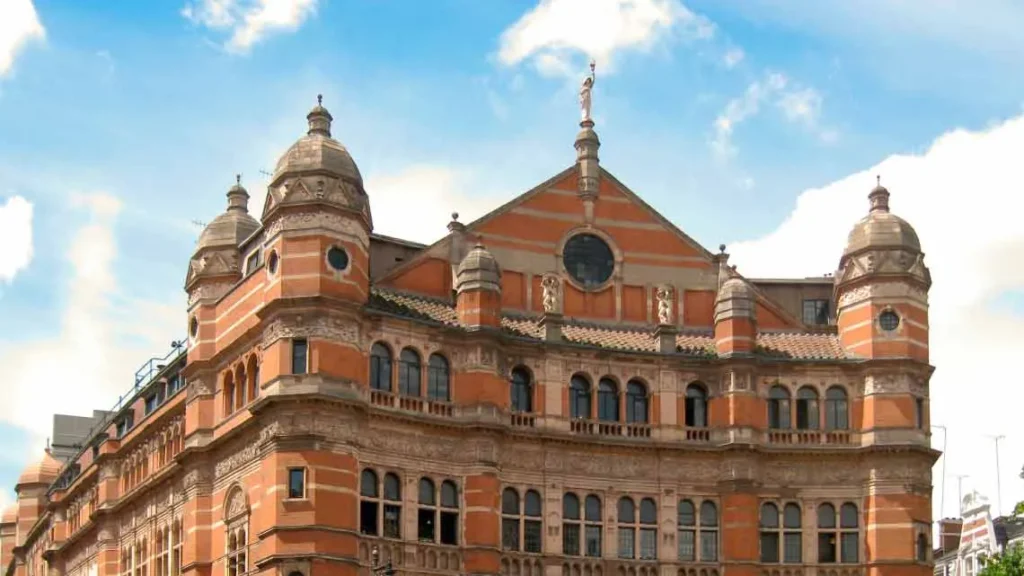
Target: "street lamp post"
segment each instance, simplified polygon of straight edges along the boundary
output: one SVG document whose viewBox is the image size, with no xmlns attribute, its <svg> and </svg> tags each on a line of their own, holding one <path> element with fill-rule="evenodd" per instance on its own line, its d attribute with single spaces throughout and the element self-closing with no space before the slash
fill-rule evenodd
<svg viewBox="0 0 1024 576">
<path fill-rule="evenodd" d="M 379 562 L 380 560 L 380 554 L 378 546 L 373 546 L 371 553 L 371 560 L 372 564 L 371 569 L 373 576 L 395 576 L 395 571 L 390 560 L 382 566 Z"/>
</svg>

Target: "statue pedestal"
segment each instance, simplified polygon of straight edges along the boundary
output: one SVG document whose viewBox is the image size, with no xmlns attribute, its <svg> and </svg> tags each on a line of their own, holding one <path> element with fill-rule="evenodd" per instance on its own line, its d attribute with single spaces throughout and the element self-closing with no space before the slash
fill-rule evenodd
<svg viewBox="0 0 1024 576">
<path fill-rule="evenodd" d="M 654 334 L 659 343 L 659 351 L 664 354 L 671 354 L 676 352 L 677 348 L 676 337 L 678 333 L 678 328 L 672 325 L 660 324 L 657 328 Z"/>
<path fill-rule="evenodd" d="M 550 342 L 561 342 L 563 338 L 562 335 L 563 316 L 559 313 L 545 313 L 541 318 L 539 324 L 544 330 L 544 340 Z"/>
</svg>

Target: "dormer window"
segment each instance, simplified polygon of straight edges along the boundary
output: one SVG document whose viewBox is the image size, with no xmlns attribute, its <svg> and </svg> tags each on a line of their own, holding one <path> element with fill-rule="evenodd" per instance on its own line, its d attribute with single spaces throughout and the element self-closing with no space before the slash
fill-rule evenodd
<svg viewBox="0 0 1024 576">
<path fill-rule="evenodd" d="M 246 263 L 246 275 L 253 273 L 260 264 L 260 252 L 261 251 L 257 250 L 248 256 Z"/>
</svg>

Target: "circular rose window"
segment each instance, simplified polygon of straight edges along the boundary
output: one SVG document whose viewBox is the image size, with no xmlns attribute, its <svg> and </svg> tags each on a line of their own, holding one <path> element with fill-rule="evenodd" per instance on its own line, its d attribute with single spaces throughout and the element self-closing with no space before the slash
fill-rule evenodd
<svg viewBox="0 0 1024 576">
<path fill-rule="evenodd" d="M 568 240 L 563 249 L 563 264 L 568 275 L 579 284 L 588 289 L 594 289 L 604 284 L 611 278 L 615 265 L 614 255 L 608 244 L 601 238 L 593 234 L 582 233 L 574 236 Z"/>
<path fill-rule="evenodd" d="M 900 323 L 900 318 L 898 314 L 892 310 L 885 310 L 878 316 L 879 325 L 882 330 L 889 332 L 895 331 L 898 327 Z"/>
</svg>

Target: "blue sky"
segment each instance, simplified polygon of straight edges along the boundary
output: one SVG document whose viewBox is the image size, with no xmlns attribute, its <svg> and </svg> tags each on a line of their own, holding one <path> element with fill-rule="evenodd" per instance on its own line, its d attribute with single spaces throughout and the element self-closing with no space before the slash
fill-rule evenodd
<svg viewBox="0 0 1024 576">
<path fill-rule="evenodd" d="M 1007 0 L 930 4 L 869 0 L 841 5 L 803 0 L 517 0 L 183 0 L 113 3 L 96 0 L 11 0 L 0 10 L 0 114 L 0 241 L 11 249 L 0 253 L 0 378 L 9 401 L 0 408 L 0 445 L 26 448 L 0 451 L 0 484 L 9 486 L 46 433 L 53 410 L 82 413 L 107 407 L 129 388 L 134 369 L 184 333 L 183 275 L 199 229 L 191 221 L 208 221 L 224 208 L 226 191 L 240 172 L 257 211 L 276 158 L 304 129 L 304 116 L 320 92 L 335 118 L 334 135 L 350 148 L 366 179 L 378 232 L 428 242 L 442 235 L 452 209 L 471 220 L 571 164 L 578 114 L 576 91 L 591 56 L 598 61 L 594 105 L 603 165 L 706 247 L 725 242 L 748 275 L 816 275 L 835 269 L 849 227 L 867 210 L 865 197 L 879 171 L 893 194 L 892 207 L 918 228 L 933 271 L 933 419 L 950 430 L 948 473 L 970 473 L 967 485 L 995 498 L 994 448 L 984 434 L 1006 433 L 1001 460 L 1004 509 L 1024 495 L 1017 476 L 1024 439 L 1009 428 L 1012 402 L 992 403 L 996 394 L 1020 395 L 998 363 L 1024 345 L 1024 274 L 1004 264 L 1024 254 L 1024 233 L 1013 216 L 1021 204 L 1024 82 L 1017 65 L 1024 52 L 1011 23 L 1024 20 L 1024 8 Z M 955 514 L 956 481 L 947 482 L 946 515 Z"/>
</svg>

